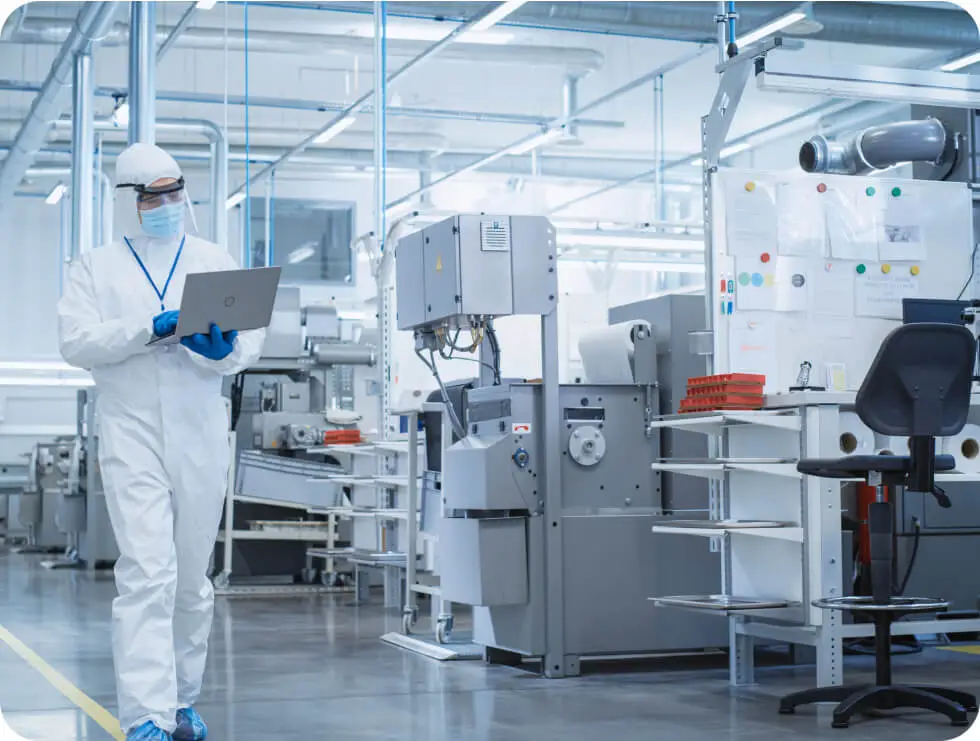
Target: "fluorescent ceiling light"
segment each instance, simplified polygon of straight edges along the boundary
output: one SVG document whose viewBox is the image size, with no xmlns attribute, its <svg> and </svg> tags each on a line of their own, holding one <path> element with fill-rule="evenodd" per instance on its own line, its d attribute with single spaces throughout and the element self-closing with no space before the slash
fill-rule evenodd
<svg viewBox="0 0 980 741">
<path fill-rule="evenodd" d="M 62 199 L 66 191 L 66 186 L 60 182 L 55 185 L 45 198 L 45 203 L 52 205 L 58 204 Z"/>
<path fill-rule="evenodd" d="M 501 3 L 471 28 L 467 36 L 471 33 L 479 33 L 485 31 L 495 25 L 525 4 L 529 0 L 509 0 Z"/>
<path fill-rule="evenodd" d="M 744 35 L 737 38 L 737 45 L 741 48 L 752 44 L 768 37 L 806 18 L 807 14 L 801 10 L 797 10 L 780 17 Z"/>
<path fill-rule="evenodd" d="M 111 123 L 118 128 L 127 128 L 129 124 L 130 112 L 128 101 L 124 99 L 118 99 L 110 117 Z"/>
<path fill-rule="evenodd" d="M 329 127 L 317 136 L 312 143 L 319 145 L 327 143 L 339 134 L 352 126 L 357 120 L 355 116 L 350 116 L 341 119 Z"/>
<path fill-rule="evenodd" d="M 615 269 L 631 272 L 652 272 L 698 274 L 703 274 L 705 270 L 703 263 L 683 262 L 634 260 L 626 261 L 619 260 L 615 264 Z M 597 258 L 581 257 L 574 255 L 560 257 L 559 264 L 566 263 L 583 263 L 606 264 L 606 258 Z"/>
<path fill-rule="evenodd" d="M 980 51 L 977 51 L 953 60 L 941 66 L 940 69 L 948 72 L 955 71 L 972 65 L 980 61 Z"/>
<path fill-rule="evenodd" d="M 240 191 L 228 197 L 226 204 L 226 209 L 230 209 L 233 208 L 245 200 L 247 194 L 243 191 Z"/>
<path fill-rule="evenodd" d="M 196 4 L 197 9 L 205 11 L 213 9 L 215 7 L 217 0 L 198 0 L 197 5 Z"/>
<path fill-rule="evenodd" d="M 503 154 L 516 155 L 525 154 L 546 144 L 554 141 L 564 136 L 565 132 L 564 128 L 546 130 L 535 136 L 515 144 L 505 150 Z"/>
</svg>

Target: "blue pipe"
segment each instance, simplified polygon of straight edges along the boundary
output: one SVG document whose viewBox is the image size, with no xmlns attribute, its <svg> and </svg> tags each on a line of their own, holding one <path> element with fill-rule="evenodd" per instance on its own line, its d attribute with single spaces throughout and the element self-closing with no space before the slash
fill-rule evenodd
<svg viewBox="0 0 980 741">
<path fill-rule="evenodd" d="M 727 52 L 729 57 L 734 57 L 738 54 L 736 39 L 736 13 L 734 0 L 728 0 L 728 18 L 727 22 L 728 30 L 728 48 Z"/>
<path fill-rule="evenodd" d="M 252 268 L 252 257 L 253 247 L 251 231 L 252 222 L 250 186 L 251 181 L 250 172 L 250 144 L 249 121 L 249 32 L 249 4 L 247 0 L 244 3 L 244 84 L 245 104 L 244 108 L 245 134 L 245 221 L 245 267 Z"/>
</svg>

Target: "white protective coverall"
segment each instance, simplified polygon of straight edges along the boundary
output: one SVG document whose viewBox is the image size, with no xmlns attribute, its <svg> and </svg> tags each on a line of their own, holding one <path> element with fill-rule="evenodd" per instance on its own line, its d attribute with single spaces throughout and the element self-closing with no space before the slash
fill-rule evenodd
<svg viewBox="0 0 980 741">
<path fill-rule="evenodd" d="M 110 518 L 121 555 L 114 569 L 118 596 L 113 604 L 112 636 L 120 723 L 126 732 L 149 720 L 168 733 L 174 731 L 177 708 L 191 706 L 200 694 L 215 598 L 207 572 L 223 508 L 229 462 L 228 415 L 222 393 L 222 377 L 239 371 L 259 359 L 265 331 L 242 332 L 237 336 L 232 353 L 220 361 L 209 360 L 179 344 L 160 347 L 146 347 L 153 335 L 152 318 L 161 312 L 161 301 L 125 241 L 120 240 L 80 255 L 73 263 L 58 309 L 61 353 L 69 364 L 91 370 L 97 387 L 100 433 L 99 458 Z M 120 233 L 127 238 L 161 291 L 182 240 L 148 238 L 138 222 L 134 189 L 119 188 L 115 199 Z M 234 269 L 238 266 L 224 248 L 188 234 L 163 302 L 167 310 L 179 309 L 185 278 L 190 273 Z M 119 155 L 116 170 L 117 184 L 149 184 L 161 178 L 180 178 L 178 163 L 158 147 L 137 143 Z"/>
</svg>

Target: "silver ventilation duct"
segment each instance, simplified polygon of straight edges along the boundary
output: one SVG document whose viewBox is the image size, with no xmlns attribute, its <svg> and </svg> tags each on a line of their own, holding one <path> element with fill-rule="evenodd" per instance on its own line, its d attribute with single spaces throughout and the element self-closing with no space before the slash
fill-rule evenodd
<svg viewBox="0 0 980 741">
<path fill-rule="evenodd" d="M 932 117 L 924 120 L 896 122 L 868 128 L 861 131 L 842 142 L 831 140 L 821 135 L 815 136 L 801 146 L 799 157 L 800 167 L 807 172 L 853 174 L 861 174 L 908 162 L 927 162 L 938 164 L 943 160 L 951 140 L 951 135 L 940 121 Z"/>
</svg>

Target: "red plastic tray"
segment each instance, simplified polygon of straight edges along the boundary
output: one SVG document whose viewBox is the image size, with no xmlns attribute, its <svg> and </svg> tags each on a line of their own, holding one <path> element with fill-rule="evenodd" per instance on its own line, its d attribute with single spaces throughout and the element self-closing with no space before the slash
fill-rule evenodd
<svg viewBox="0 0 980 741">
<path fill-rule="evenodd" d="M 688 387 L 730 383 L 765 385 L 766 376 L 759 374 L 737 373 L 730 373 L 728 374 L 718 374 L 707 376 L 688 378 Z"/>
<path fill-rule="evenodd" d="M 764 392 L 764 386 L 760 384 L 740 383 L 721 383 L 701 386 L 689 386 L 686 394 L 690 397 L 724 394 L 755 395 L 761 396 Z"/>
</svg>

